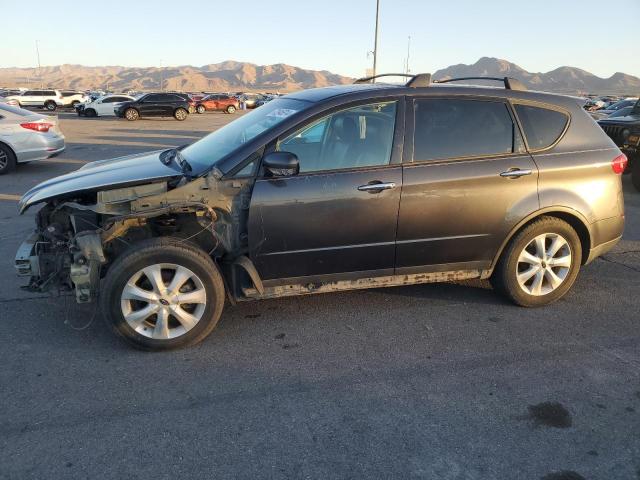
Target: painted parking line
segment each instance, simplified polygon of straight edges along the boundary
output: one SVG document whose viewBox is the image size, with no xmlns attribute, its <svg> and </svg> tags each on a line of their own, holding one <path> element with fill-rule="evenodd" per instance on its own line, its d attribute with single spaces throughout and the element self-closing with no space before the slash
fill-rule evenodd
<svg viewBox="0 0 640 480">
<path fill-rule="evenodd" d="M 7 194 L 0 194 L 0 200 L 11 201 L 19 201 L 21 197 L 21 195 Z"/>
<path fill-rule="evenodd" d="M 50 159 L 38 160 L 37 162 L 53 163 L 72 164 L 84 164 L 88 163 L 88 161 L 80 160 L 67 159 L 49 158 Z"/>
</svg>

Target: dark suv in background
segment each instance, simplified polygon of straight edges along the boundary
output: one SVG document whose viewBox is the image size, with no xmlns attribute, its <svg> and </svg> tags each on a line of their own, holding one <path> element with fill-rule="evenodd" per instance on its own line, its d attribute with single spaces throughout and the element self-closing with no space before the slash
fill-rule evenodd
<svg viewBox="0 0 640 480">
<path fill-rule="evenodd" d="M 298 295 L 477 278 L 490 279 L 495 289 L 516 304 L 528 307 L 547 305 L 566 295 L 582 267 L 613 247 L 622 236 L 624 221 L 621 175 L 627 159 L 573 98 L 527 91 L 516 79 L 499 79 L 504 89 L 432 83 L 429 74 L 413 76 L 405 86 L 360 83 L 303 91 L 273 100 L 186 147 L 97 162 L 34 187 L 20 201 L 21 212 L 36 204 L 44 204 L 37 214 L 37 229 L 21 246 L 15 259 L 18 273 L 29 278 L 28 290 L 37 291 L 60 287 L 74 289 L 78 303 L 100 299 L 103 314 L 116 333 L 138 348 L 158 350 L 196 343 L 208 335 L 219 321 L 226 298 L 234 302 Z"/>
<path fill-rule="evenodd" d="M 190 101 L 189 97 L 183 94 L 173 93 L 149 93 L 134 101 L 124 102 L 113 109 L 116 117 L 125 118 L 130 121 L 138 120 L 141 117 L 173 117 L 177 120 L 182 121 L 188 117 L 190 109 Z"/>
<path fill-rule="evenodd" d="M 599 120 L 598 123 L 611 138 L 629 157 L 629 164 L 627 171 L 631 174 L 633 186 L 640 192 L 640 100 L 638 100 L 628 115 L 618 117 Z"/>
</svg>

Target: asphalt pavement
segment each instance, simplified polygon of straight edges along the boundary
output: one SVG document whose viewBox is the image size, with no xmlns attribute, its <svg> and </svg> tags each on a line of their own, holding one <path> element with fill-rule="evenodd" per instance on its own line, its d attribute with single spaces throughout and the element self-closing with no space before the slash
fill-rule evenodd
<svg viewBox="0 0 640 480">
<path fill-rule="evenodd" d="M 20 166 L 14 174 L 0 177 L 0 478 L 5 479 L 197 479 L 344 479 L 351 478 L 467 480 L 538 479 L 640 479 L 640 196 L 624 178 L 627 224 L 623 241 L 612 252 L 583 269 L 573 290 L 561 302 L 539 309 L 523 309 L 507 303 L 483 284 L 446 284 L 391 288 L 263 301 L 227 307 L 217 330 L 197 347 L 152 355 L 130 349 L 110 333 L 93 306 L 77 306 L 71 298 L 22 292 L 12 266 L 15 250 L 34 224 L 33 212 L 18 216 L 16 197 L 41 181 L 73 170 L 86 162 L 190 143 L 234 118 L 223 114 L 192 115 L 184 122 L 157 120 L 84 119 L 60 112 L 61 127 L 67 138 L 67 150 L 57 158 Z"/>
</svg>

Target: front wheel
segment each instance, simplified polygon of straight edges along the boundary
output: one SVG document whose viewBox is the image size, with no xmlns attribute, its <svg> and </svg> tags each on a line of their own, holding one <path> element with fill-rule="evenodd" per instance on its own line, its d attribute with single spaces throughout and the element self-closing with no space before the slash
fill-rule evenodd
<svg viewBox="0 0 640 480">
<path fill-rule="evenodd" d="M 198 114 L 204 114 L 206 110 L 206 109 L 203 105 L 199 105 L 196 110 Z"/>
<path fill-rule="evenodd" d="M 231 114 L 235 113 L 236 109 L 235 106 L 231 105 L 229 105 L 226 110 L 227 113 Z"/>
<path fill-rule="evenodd" d="M 491 278 L 491 282 L 494 288 L 518 305 L 528 307 L 544 306 L 560 299 L 570 290 L 579 272 L 582 255 L 580 239 L 575 231 L 569 224 L 555 217 L 542 217 L 523 229 L 510 241 L 502 255 Z"/>
<path fill-rule="evenodd" d="M 108 272 L 100 295 L 101 307 L 107 321 L 117 334 L 135 347 L 146 350 L 164 350 L 196 344 L 205 338 L 216 326 L 222 313 L 225 299 L 225 289 L 223 280 L 218 268 L 209 256 L 196 246 L 173 238 L 155 238 L 136 245 L 116 259 Z"/>
<path fill-rule="evenodd" d="M 124 115 L 126 119 L 130 121 L 134 121 L 138 119 L 139 117 L 139 113 L 136 109 L 132 108 L 129 108 L 125 110 L 125 114 Z"/>
<path fill-rule="evenodd" d="M 47 101 L 44 105 L 45 109 L 49 111 L 54 111 L 57 109 L 57 105 L 55 102 L 51 101 Z"/>
<path fill-rule="evenodd" d="M 188 111 L 183 108 L 179 108 L 175 110 L 174 114 L 174 118 L 179 121 L 183 121 L 187 118 L 188 114 Z"/>
</svg>

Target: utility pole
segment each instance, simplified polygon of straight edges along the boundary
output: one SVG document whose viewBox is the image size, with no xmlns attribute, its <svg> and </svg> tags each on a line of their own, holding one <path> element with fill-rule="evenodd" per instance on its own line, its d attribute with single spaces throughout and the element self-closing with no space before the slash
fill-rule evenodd
<svg viewBox="0 0 640 480">
<path fill-rule="evenodd" d="M 162 60 L 160 60 L 160 90 L 161 92 L 164 91 L 163 86 L 164 82 L 162 64 Z"/>
<path fill-rule="evenodd" d="M 375 77 L 376 73 L 377 64 L 378 42 L 379 18 L 379 8 L 380 0 L 376 0 L 376 9 L 375 32 L 374 46 L 373 57 L 373 76 Z M 372 80 L 375 84 L 375 78 Z"/>
</svg>

